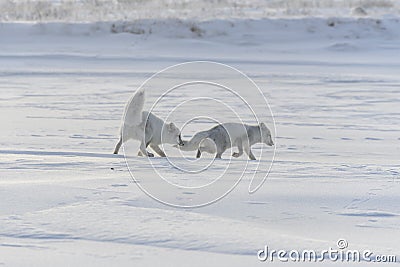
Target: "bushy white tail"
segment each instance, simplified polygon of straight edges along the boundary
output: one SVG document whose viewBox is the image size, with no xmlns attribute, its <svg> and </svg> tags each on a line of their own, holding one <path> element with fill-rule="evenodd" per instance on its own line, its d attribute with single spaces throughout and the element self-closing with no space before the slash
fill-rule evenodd
<svg viewBox="0 0 400 267">
<path fill-rule="evenodd" d="M 140 88 L 135 94 L 132 98 L 127 106 L 125 113 L 125 119 L 124 124 L 131 126 L 138 125 L 142 123 L 142 113 L 144 105 L 145 99 L 145 92 L 143 88 Z"/>
</svg>

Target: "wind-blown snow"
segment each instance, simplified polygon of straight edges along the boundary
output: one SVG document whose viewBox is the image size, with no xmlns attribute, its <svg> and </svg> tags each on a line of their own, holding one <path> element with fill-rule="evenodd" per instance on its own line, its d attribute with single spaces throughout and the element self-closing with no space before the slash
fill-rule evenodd
<svg viewBox="0 0 400 267">
<path fill-rule="evenodd" d="M 397 17 L 359 17 L 248 19 L 176 19 L 166 15 L 169 19 L 151 18 L 134 21 L 84 22 L 22 23 L 9 22 L 0 24 L 0 145 L 0 198 L 0 265 L 13 266 L 34 265 L 89 266 L 187 266 L 188 260 L 195 266 L 254 266 L 270 263 L 258 263 L 256 252 L 267 245 L 272 249 L 327 249 L 335 246 L 338 238 L 346 238 L 350 249 L 369 249 L 377 254 L 393 254 L 399 257 L 400 225 L 399 147 L 400 137 L 399 89 L 400 49 L 400 22 Z M 270 102 L 277 125 L 277 156 L 271 174 L 262 188 L 253 195 L 246 193 L 249 181 L 246 177 L 231 194 L 213 205 L 199 209 L 183 210 L 164 206 L 147 197 L 131 180 L 123 156 L 111 154 L 115 145 L 125 104 L 140 84 L 155 72 L 171 65 L 191 60 L 212 60 L 232 65 L 253 78 Z M 143 179 L 152 173 L 144 167 L 147 159 L 135 158 L 130 161 Z M 171 171 L 168 162 L 161 158 L 153 158 L 153 164 L 167 173 Z M 185 190 L 179 197 L 181 202 L 190 201 L 192 192 Z M 239 172 L 245 158 L 232 160 Z M 170 155 L 174 160 L 183 161 L 177 152 Z M 384 1 L 391 9 L 397 6 L 394 1 Z M 215 164 L 224 165 L 229 153 Z M 198 123 L 193 130 L 202 130 L 204 125 Z M 192 132 L 184 132 L 184 137 L 190 137 Z"/>
</svg>

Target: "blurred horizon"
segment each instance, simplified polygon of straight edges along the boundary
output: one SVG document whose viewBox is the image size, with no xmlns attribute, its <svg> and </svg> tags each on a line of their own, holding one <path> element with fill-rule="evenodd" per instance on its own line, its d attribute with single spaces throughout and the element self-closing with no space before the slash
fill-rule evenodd
<svg viewBox="0 0 400 267">
<path fill-rule="evenodd" d="M 0 21 L 5 22 L 19 21 L 38 22 L 62 21 L 69 22 L 118 21 L 124 21 L 144 19 L 192 19 L 196 20 L 237 19 L 288 18 L 315 17 L 372 17 L 377 18 L 398 16 L 400 12 L 400 2 L 393 0 L 265 0 L 246 1 L 232 0 L 209 0 L 205 1 L 185 0 L 170 1 L 150 0 L 146 1 L 142 0 L 17 0 L 0 0 Z"/>
</svg>

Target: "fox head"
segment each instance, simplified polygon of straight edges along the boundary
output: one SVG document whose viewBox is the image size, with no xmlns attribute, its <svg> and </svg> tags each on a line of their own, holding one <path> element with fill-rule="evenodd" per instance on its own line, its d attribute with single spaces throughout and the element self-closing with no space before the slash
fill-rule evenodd
<svg viewBox="0 0 400 267">
<path fill-rule="evenodd" d="M 267 126 L 263 123 L 260 123 L 260 127 L 261 137 L 262 142 L 269 146 L 273 146 L 274 144 L 273 140 L 272 139 L 271 133 Z"/>
<path fill-rule="evenodd" d="M 164 127 L 162 136 L 162 140 L 164 143 L 177 144 L 183 147 L 184 143 L 181 138 L 181 134 L 179 128 L 173 123 L 166 123 Z"/>
</svg>

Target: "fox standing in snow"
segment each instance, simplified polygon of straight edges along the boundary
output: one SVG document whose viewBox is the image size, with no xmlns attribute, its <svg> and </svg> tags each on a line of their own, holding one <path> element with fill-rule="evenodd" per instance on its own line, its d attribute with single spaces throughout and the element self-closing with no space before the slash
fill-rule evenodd
<svg viewBox="0 0 400 267">
<path fill-rule="evenodd" d="M 174 146 L 181 150 L 186 151 L 192 151 L 197 150 L 196 158 L 200 158 L 202 152 L 207 152 L 212 154 L 216 153 L 216 158 L 221 158 L 221 155 L 228 149 L 232 147 L 237 147 L 239 151 L 232 154 L 233 157 L 240 157 L 245 152 L 252 161 L 256 159 L 251 150 L 251 146 L 257 143 L 264 143 L 270 146 L 274 145 L 270 131 L 264 123 L 254 126 L 238 123 L 223 123 L 225 124 L 220 124 L 206 131 L 199 132 L 194 135 L 190 141 L 183 141 L 184 145 Z"/>
<path fill-rule="evenodd" d="M 166 123 L 160 118 L 150 112 L 143 111 L 144 102 L 145 100 L 145 93 L 143 89 L 139 89 L 128 104 L 125 113 L 125 120 L 122 125 L 120 132 L 120 138 L 114 150 L 114 154 L 117 154 L 122 144 L 130 139 L 139 140 L 141 143 L 138 155 L 142 155 L 150 157 L 154 157 L 154 154 L 147 151 L 146 149 L 149 145 L 156 153 L 162 157 L 166 157 L 166 156 L 159 146 L 162 143 L 166 143 L 177 144 L 181 146 L 185 146 L 181 138 L 180 131 L 175 125 L 174 123 Z"/>
</svg>

